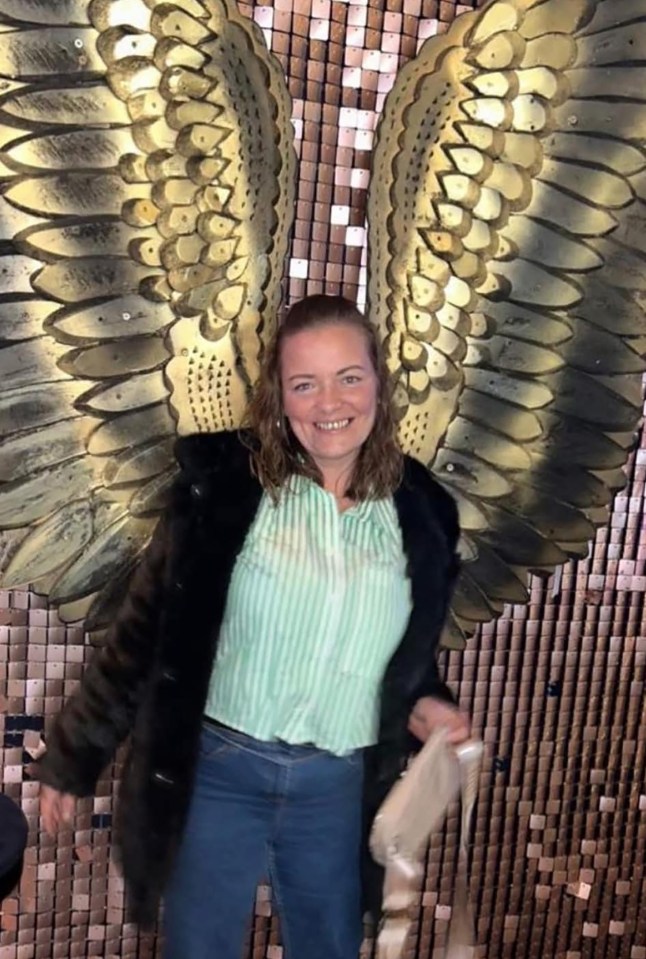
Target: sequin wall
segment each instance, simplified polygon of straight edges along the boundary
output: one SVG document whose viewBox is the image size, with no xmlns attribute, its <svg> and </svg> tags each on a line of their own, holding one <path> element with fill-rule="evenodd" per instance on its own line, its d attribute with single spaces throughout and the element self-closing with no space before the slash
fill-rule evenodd
<svg viewBox="0 0 646 959">
<path fill-rule="evenodd" d="M 568 566 L 546 581 L 534 581 L 529 606 L 508 609 L 495 626 L 485 629 L 464 653 L 447 656 L 448 677 L 485 741 L 486 753 L 470 850 L 479 957 L 540 957 L 544 959 L 646 959 L 645 859 L 646 855 L 646 726 L 644 719 L 646 544 L 643 525 L 646 441 L 629 463 L 629 486 L 616 500 L 608 527 L 600 531 L 588 559 Z M 271 6 L 243 4 L 243 11 L 256 20 L 285 69 L 293 101 L 300 165 L 294 244 L 289 271 L 289 299 L 323 290 L 363 298 L 365 251 L 364 210 L 373 133 L 377 115 L 398 69 L 423 40 L 470 6 L 435 0 L 389 0 L 385 3 L 278 0 Z M 0 959 L 155 957 L 159 945 L 154 935 L 142 936 L 124 920 L 122 883 L 110 859 L 110 832 L 118 764 L 102 777 L 95 799 L 81 802 L 74 829 L 56 843 L 38 831 L 37 784 L 29 780 L 27 764 L 39 748 L 43 727 L 77 683 L 89 653 L 82 630 L 64 626 L 38 595 L 16 591 L 0 593 L 4 791 L 21 803 L 31 826 L 22 885 L 1 906 Z M 430 846 L 426 879 L 407 956 L 440 957 L 447 930 L 458 832 L 455 809 L 444 832 Z M 249 956 L 281 959 L 279 931 L 267 887 L 260 888 L 251 932 Z"/>
</svg>

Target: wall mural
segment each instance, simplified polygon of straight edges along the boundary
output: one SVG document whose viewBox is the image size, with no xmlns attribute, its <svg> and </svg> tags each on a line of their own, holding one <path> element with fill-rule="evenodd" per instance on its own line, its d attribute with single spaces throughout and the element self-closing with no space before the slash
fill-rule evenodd
<svg viewBox="0 0 646 959">
<path fill-rule="evenodd" d="M 646 104 L 641 79 L 646 57 L 646 0 L 497 0 L 478 11 L 430 0 L 394 0 L 391 4 L 288 0 L 270 6 L 184 0 L 0 0 L 0 530 L 9 660 L 4 748 L 6 791 L 21 799 L 33 827 L 21 897 L 7 904 L 2 917 L 0 957 L 150 955 L 155 941 L 124 925 L 121 883 L 108 859 L 112 770 L 94 803 L 84 803 L 74 836 L 58 847 L 37 833 L 35 787 L 23 765 L 38 749 L 45 715 L 57 710 L 83 669 L 82 619 L 95 638 L 108 622 L 173 477 L 172 443 L 178 433 L 234 427 L 238 423 L 266 331 L 276 322 L 282 302 L 321 289 L 363 297 L 382 331 L 394 377 L 404 446 L 430 466 L 460 502 L 464 567 L 444 643 L 459 649 L 479 625 L 503 614 L 462 652 L 450 654 L 449 675 L 484 725 L 488 762 L 472 850 L 481 955 L 646 957 L 645 931 L 627 904 L 638 902 L 641 872 L 610 873 L 620 867 L 602 848 L 610 828 L 573 819 L 609 810 L 588 808 L 589 792 L 605 782 L 603 765 L 584 765 L 588 729 L 605 741 L 611 715 L 588 723 L 601 678 L 591 678 L 582 700 L 572 671 L 602 647 L 577 642 L 604 637 L 633 665 L 632 695 L 614 726 L 625 744 L 633 743 L 634 783 L 624 800 L 637 813 L 645 807 L 636 772 L 644 768 L 645 743 L 634 727 L 643 681 L 643 604 L 630 605 L 606 633 L 594 619 L 522 646 L 519 635 L 543 618 L 567 584 L 576 597 L 588 564 L 572 565 L 528 594 L 528 571 L 546 573 L 584 556 L 614 494 L 622 485 L 643 399 Z M 522 696 L 526 679 L 553 691 L 540 692 L 552 725 L 540 746 L 561 769 L 565 757 L 578 764 L 582 793 L 557 798 L 540 786 L 539 765 L 525 767 L 527 792 L 519 778 L 513 731 L 523 752 L 537 748 L 537 730 Z M 442 844 L 433 843 L 411 955 L 441 945 L 449 907 L 454 819 Z M 256 954 L 279 955 L 266 889 L 261 889 L 252 941 Z M 580 702 L 557 738 L 544 698 Z M 604 564 L 591 607 L 618 609 Z M 644 486 L 640 458 L 632 461 L 633 497 L 638 504 Z M 646 552 L 623 542 L 636 580 Z M 500 844 L 485 832 L 507 803 Z M 502 885 L 497 889 L 484 857 L 492 855 Z M 622 904 L 605 915 L 605 888 Z"/>
</svg>

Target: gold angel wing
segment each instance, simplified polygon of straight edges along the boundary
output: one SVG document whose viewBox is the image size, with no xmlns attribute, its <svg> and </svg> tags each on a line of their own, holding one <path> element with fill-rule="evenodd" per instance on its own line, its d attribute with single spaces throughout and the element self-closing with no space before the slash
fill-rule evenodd
<svg viewBox="0 0 646 959">
<path fill-rule="evenodd" d="M 3 245 L 0 303 L 0 520 L 5 585 L 38 581 L 74 619 L 87 611 L 99 589 L 118 573 L 125 576 L 149 535 L 173 472 L 172 445 L 176 433 L 236 426 L 257 364 L 263 327 L 270 326 L 277 312 L 293 204 L 295 168 L 289 100 L 280 68 L 267 51 L 260 31 L 223 0 L 182 0 L 181 4 L 148 0 L 56 0 L 0 0 L 2 100 L 0 104 L 0 161 L 4 185 L 0 199 L 0 227 Z"/>
<path fill-rule="evenodd" d="M 460 16 L 445 36 L 430 39 L 400 74 L 386 102 L 377 136 L 369 201 L 369 310 L 384 331 L 390 367 L 398 379 L 402 438 L 406 447 L 430 466 L 458 499 L 463 530 L 462 551 L 466 562 L 456 592 L 447 644 L 459 645 L 475 625 L 501 612 L 504 602 L 524 600 L 527 570 L 549 570 L 569 556 L 584 555 L 596 524 L 605 519 L 611 495 L 624 481 L 622 469 L 641 408 L 641 383 L 645 352 L 646 242 L 644 229 L 646 106 L 642 75 L 646 61 L 646 4 L 640 0 L 496 0 L 481 11 Z"/>
</svg>

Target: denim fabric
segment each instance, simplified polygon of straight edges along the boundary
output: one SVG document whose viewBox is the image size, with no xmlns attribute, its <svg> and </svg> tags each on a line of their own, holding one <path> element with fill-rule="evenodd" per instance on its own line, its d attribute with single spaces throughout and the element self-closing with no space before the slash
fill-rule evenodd
<svg viewBox="0 0 646 959">
<path fill-rule="evenodd" d="M 362 936 L 359 870 L 363 757 L 359 751 L 341 758 L 312 747 L 262 742 L 228 729 L 204 725 L 200 747 L 201 751 L 190 811 L 178 858 L 166 895 L 164 959 L 240 959 L 258 881 L 269 875 L 279 913 L 285 959 L 357 959 Z"/>
</svg>

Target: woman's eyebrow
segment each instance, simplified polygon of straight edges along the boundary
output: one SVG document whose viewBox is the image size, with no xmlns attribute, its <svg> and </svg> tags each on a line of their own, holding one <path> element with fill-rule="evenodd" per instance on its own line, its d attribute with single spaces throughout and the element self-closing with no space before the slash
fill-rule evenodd
<svg viewBox="0 0 646 959">
<path fill-rule="evenodd" d="M 341 375 L 348 372 L 352 370 L 357 370 L 364 371 L 364 366 L 360 364 L 353 364 L 343 368 L 338 371 L 336 375 Z"/>
<path fill-rule="evenodd" d="M 360 364 L 353 364 L 337 371 L 335 375 L 342 375 L 352 370 L 364 371 L 364 366 Z M 288 382 L 298 379 L 314 379 L 316 374 L 308 373 L 297 373 L 288 377 Z"/>
</svg>

